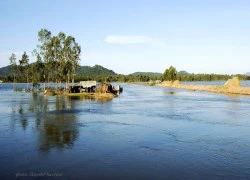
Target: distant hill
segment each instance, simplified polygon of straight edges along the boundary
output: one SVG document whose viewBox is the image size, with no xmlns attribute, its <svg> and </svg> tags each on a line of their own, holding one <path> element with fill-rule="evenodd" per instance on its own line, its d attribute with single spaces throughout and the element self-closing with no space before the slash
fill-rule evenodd
<svg viewBox="0 0 250 180">
<path fill-rule="evenodd" d="M 110 70 L 99 65 L 96 65 L 92 67 L 90 66 L 80 66 L 78 70 L 77 68 L 77 73 L 76 73 L 77 75 L 88 76 L 101 76 L 118 75 L 112 70 Z M 11 65 L 0 68 L 0 76 L 4 77 L 5 76 L 10 76 L 11 74 L 11 66 L 9 66 Z"/>
<path fill-rule="evenodd" d="M 11 66 L 10 65 L 0 68 L 0 75 L 1 77 L 6 76 L 7 76 L 11 75 Z"/>
<path fill-rule="evenodd" d="M 250 76 L 250 72 L 248 72 L 244 75 L 246 75 Z"/>
<path fill-rule="evenodd" d="M 77 69 L 77 75 L 90 76 L 108 76 L 117 75 L 114 71 L 103 67 L 99 65 L 96 65 L 92 67 L 90 66 L 79 66 L 81 67 Z"/>
<path fill-rule="evenodd" d="M 188 75 L 191 74 L 186 71 L 180 71 L 177 73 L 184 75 Z"/>
<path fill-rule="evenodd" d="M 136 72 L 128 75 L 136 75 L 134 76 L 138 75 L 151 76 L 162 76 L 162 74 L 161 73 L 153 72 Z"/>
</svg>

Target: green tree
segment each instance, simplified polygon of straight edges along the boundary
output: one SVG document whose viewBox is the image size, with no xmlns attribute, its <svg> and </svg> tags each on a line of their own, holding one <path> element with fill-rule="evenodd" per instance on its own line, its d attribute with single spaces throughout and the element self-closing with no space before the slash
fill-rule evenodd
<svg viewBox="0 0 250 180">
<path fill-rule="evenodd" d="M 164 73 L 163 74 L 163 78 L 164 80 L 168 80 L 173 81 L 177 79 L 177 72 L 175 67 L 171 66 L 167 69 L 166 69 Z"/>
<path fill-rule="evenodd" d="M 27 89 L 28 91 L 29 76 L 29 58 L 27 54 L 25 53 L 27 52 L 24 52 L 20 60 L 19 59 L 20 68 L 20 72 L 21 76 L 25 76 L 26 77 Z"/>
<path fill-rule="evenodd" d="M 68 80 L 70 76 L 72 79 L 72 83 L 74 82 L 74 78 L 76 71 L 76 70 L 79 65 L 80 60 L 81 48 L 79 44 L 77 43 L 76 42 L 74 37 L 70 36 L 67 36 L 64 42 L 64 54 L 66 61 L 68 68 L 69 66 L 68 70 L 67 75 L 68 73 Z"/>
<path fill-rule="evenodd" d="M 47 83 L 49 83 L 50 77 L 50 73 L 53 68 L 50 62 L 51 58 L 50 59 L 51 53 L 50 45 L 51 39 L 51 32 L 46 29 L 41 29 L 38 33 L 38 40 L 40 44 L 38 45 L 36 50 L 34 50 L 34 51 L 37 56 L 38 53 L 40 57 L 45 66 L 44 73 L 44 78 L 48 79 L 47 80 Z"/>
<path fill-rule="evenodd" d="M 50 80 L 51 80 L 55 82 L 67 81 L 67 78 L 69 83 L 71 77 L 72 78 L 72 82 L 74 82 L 74 77 L 76 73 L 76 69 L 78 68 L 80 60 L 81 49 L 80 45 L 76 42 L 74 37 L 70 36 L 66 36 L 63 32 L 61 32 L 56 36 L 51 36 L 51 32 L 46 29 L 41 29 L 38 34 L 40 45 L 38 45 L 36 50 L 34 50 L 36 56 L 39 54 L 43 63 L 45 64 L 45 69 L 44 74 L 46 74 L 48 84 Z"/>
<path fill-rule="evenodd" d="M 10 63 L 11 67 L 11 70 L 14 77 L 13 83 L 13 87 L 14 89 L 14 84 L 16 81 L 17 66 L 16 61 L 16 56 L 13 52 L 9 58 Z"/>
</svg>

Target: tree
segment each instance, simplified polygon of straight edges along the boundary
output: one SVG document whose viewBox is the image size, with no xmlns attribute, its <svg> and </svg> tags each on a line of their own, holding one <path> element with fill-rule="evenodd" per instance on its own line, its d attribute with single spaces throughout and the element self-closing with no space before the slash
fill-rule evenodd
<svg viewBox="0 0 250 180">
<path fill-rule="evenodd" d="M 47 80 L 48 84 L 51 79 L 55 82 L 67 81 L 68 80 L 69 83 L 69 79 L 72 78 L 72 82 L 74 82 L 74 76 L 76 72 L 77 67 L 79 66 L 80 58 L 81 48 L 77 42 L 76 42 L 74 37 L 70 36 L 66 36 L 63 32 L 61 32 L 56 36 L 51 36 L 51 32 L 46 29 L 41 29 L 38 34 L 40 45 L 38 45 L 36 50 L 33 51 L 36 56 L 39 55 L 41 59 L 45 66 L 45 69 L 44 74 L 46 74 L 47 78 Z"/>
<path fill-rule="evenodd" d="M 37 49 L 33 51 L 36 55 L 36 57 L 39 53 L 39 56 L 44 64 L 45 65 L 44 74 L 43 73 L 44 78 L 47 78 L 47 82 L 49 83 L 50 73 L 53 67 L 51 65 L 50 61 L 51 51 L 49 43 L 51 42 L 51 32 L 46 29 L 41 29 L 38 33 L 38 40 L 40 43 L 37 47 Z"/>
<path fill-rule="evenodd" d="M 27 90 L 28 90 L 29 74 L 29 58 L 27 54 L 25 53 L 27 52 L 24 52 L 21 58 L 21 60 L 19 60 L 20 68 L 20 73 L 22 76 L 26 76 Z"/>
<path fill-rule="evenodd" d="M 71 36 L 67 36 L 64 42 L 64 53 L 67 64 L 68 67 L 71 67 L 69 68 L 68 69 L 68 79 L 71 75 L 72 79 L 72 83 L 74 82 L 74 78 L 76 71 L 76 70 L 79 65 L 80 60 L 81 48 L 77 42 L 76 44 L 75 38 Z"/>
<path fill-rule="evenodd" d="M 177 79 L 177 72 L 175 67 L 171 66 L 170 66 L 168 70 L 167 68 L 163 74 L 163 78 L 164 80 L 168 80 L 173 81 Z"/>
<path fill-rule="evenodd" d="M 16 56 L 13 52 L 9 58 L 11 67 L 11 68 L 14 78 L 13 82 L 15 83 L 16 81 L 16 75 L 17 67 L 16 60 Z M 13 87 L 14 89 L 14 85 L 13 83 Z"/>
</svg>

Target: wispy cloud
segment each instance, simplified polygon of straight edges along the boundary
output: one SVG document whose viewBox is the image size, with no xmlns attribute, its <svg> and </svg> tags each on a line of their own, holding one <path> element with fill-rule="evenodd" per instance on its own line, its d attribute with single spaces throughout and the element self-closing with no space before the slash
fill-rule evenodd
<svg viewBox="0 0 250 180">
<path fill-rule="evenodd" d="M 144 36 L 121 36 L 113 35 L 109 35 L 105 37 L 105 42 L 111 44 L 137 44 L 146 43 L 150 41 L 151 39 L 151 38 Z"/>
<path fill-rule="evenodd" d="M 145 44 L 150 45 L 154 47 L 161 48 L 167 47 L 167 45 L 164 41 L 150 37 L 146 36 L 125 36 L 109 35 L 105 37 L 104 41 L 109 44 Z"/>
</svg>

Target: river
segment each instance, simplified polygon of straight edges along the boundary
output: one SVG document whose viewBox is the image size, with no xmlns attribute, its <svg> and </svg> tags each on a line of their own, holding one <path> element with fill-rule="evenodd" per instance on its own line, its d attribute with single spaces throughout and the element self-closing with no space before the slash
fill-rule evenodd
<svg viewBox="0 0 250 180">
<path fill-rule="evenodd" d="M 219 94 L 204 92 L 194 92 L 177 89 L 126 84 L 122 84 L 124 91 L 119 97 L 109 101 L 99 101 L 88 99 L 53 96 L 20 92 L 13 92 L 12 85 L 0 84 L 0 158 L 1 164 L 0 173 L 1 179 L 52 179 L 193 179 L 250 179 L 250 97 Z"/>
</svg>

